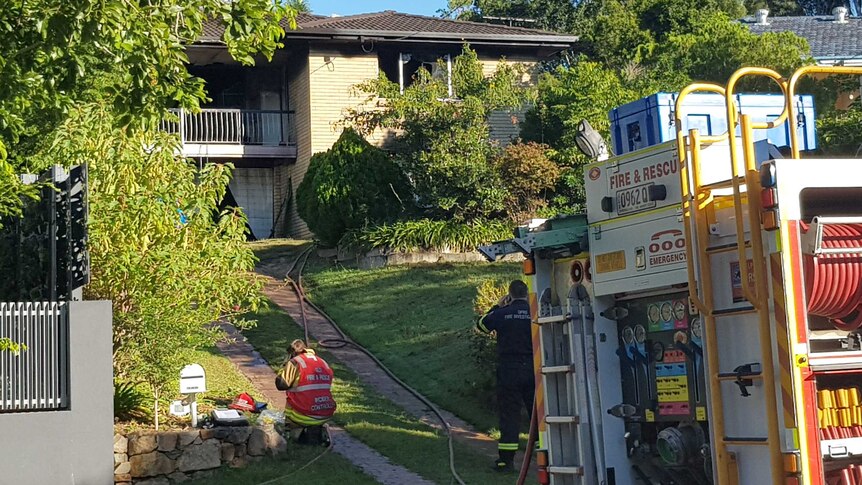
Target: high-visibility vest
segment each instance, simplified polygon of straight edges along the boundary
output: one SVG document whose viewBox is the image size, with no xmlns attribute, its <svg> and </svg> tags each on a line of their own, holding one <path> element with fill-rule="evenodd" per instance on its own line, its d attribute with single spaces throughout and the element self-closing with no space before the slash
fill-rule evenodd
<svg viewBox="0 0 862 485">
<path fill-rule="evenodd" d="M 288 407 L 300 414 L 313 419 L 322 420 L 330 418 L 336 410 L 336 404 L 331 393 L 331 388 L 333 372 L 324 360 L 311 353 L 306 353 L 295 356 L 292 361 L 299 371 L 299 375 L 295 386 L 286 391 Z"/>
</svg>

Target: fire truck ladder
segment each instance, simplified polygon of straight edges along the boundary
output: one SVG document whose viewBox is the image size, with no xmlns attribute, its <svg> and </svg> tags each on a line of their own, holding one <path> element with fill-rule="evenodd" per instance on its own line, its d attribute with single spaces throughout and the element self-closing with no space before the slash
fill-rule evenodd
<svg viewBox="0 0 862 485">
<path fill-rule="evenodd" d="M 598 378 L 595 360 L 593 314 L 586 288 L 574 284 L 568 296 L 568 306 L 564 301 L 558 306 L 552 306 L 550 289 L 544 289 L 539 297 L 536 323 L 543 351 L 541 357 L 541 376 L 545 397 L 545 422 L 547 426 L 548 471 L 553 485 L 603 485 L 607 483 L 603 454 L 602 412 L 598 395 Z M 579 254 L 588 247 L 588 226 L 585 214 L 556 217 L 533 229 L 522 227 L 518 228 L 513 239 L 478 247 L 479 251 L 491 262 L 508 254 L 521 253 L 533 259 L 546 262 Z"/>
<path fill-rule="evenodd" d="M 550 293 L 546 290 L 540 298 L 539 315 L 535 323 L 540 326 L 541 347 L 544 351 L 542 357 L 541 377 L 546 394 L 546 422 L 548 426 L 549 471 L 554 485 L 589 485 L 606 483 L 604 463 L 596 463 L 596 459 L 602 457 L 601 443 L 594 440 L 601 439 L 601 429 L 596 430 L 596 425 L 601 423 L 597 392 L 597 377 L 592 343 L 593 315 L 586 291 L 581 285 L 574 285 L 569 295 L 568 314 L 562 305 L 564 314 L 554 315 L 554 308 L 550 304 Z"/>
<path fill-rule="evenodd" d="M 760 186 L 754 151 L 753 129 L 768 129 L 780 125 L 787 117 L 787 109 L 777 119 L 762 123 L 753 123 L 748 115 L 741 115 L 739 122 L 742 134 L 744 173 L 739 174 L 740 160 L 735 134 L 738 112 L 733 96 L 733 87 L 743 76 L 760 75 L 774 79 L 786 93 L 786 82 L 777 72 L 760 68 L 743 68 L 734 73 L 726 88 L 711 84 L 693 84 L 682 91 L 676 102 L 677 139 L 681 169 L 680 174 L 683 193 L 683 213 L 686 238 L 694 243 L 687 246 L 689 288 L 692 301 L 703 315 L 711 410 L 710 426 L 714 437 L 716 473 L 719 485 L 733 485 L 740 483 L 736 455 L 728 450 L 728 446 L 768 446 L 771 475 L 774 485 L 783 483 L 783 460 L 779 438 L 776 394 L 773 388 L 775 374 L 768 302 L 768 289 L 760 219 L 759 197 L 747 196 L 750 238 L 745 240 L 744 213 L 741 186 L 745 184 L 748 194 L 758 194 Z M 708 223 L 705 209 L 713 203 L 712 190 L 732 187 L 737 239 L 735 246 L 739 259 L 743 294 L 751 307 L 716 310 L 712 284 L 711 254 L 716 248 L 710 248 Z M 726 436 L 721 381 L 763 380 L 764 419 L 767 424 L 767 437 L 732 437 Z M 739 366 L 734 372 L 721 372 L 715 325 L 733 315 L 756 312 L 759 319 L 760 365 Z M 688 138 L 684 136 L 681 111 L 685 97 L 693 91 L 709 91 L 721 94 L 726 98 L 729 133 L 715 137 L 701 137 L 697 130 L 690 130 Z M 731 180 L 704 185 L 701 178 L 700 146 L 703 141 L 727 139 L 730 150 Z M 692 255 L 696 249 L 700 286 L 699 292 Z M 753 275 L 749 274 L 747 249 L 752 253 Z"/>
</svg>

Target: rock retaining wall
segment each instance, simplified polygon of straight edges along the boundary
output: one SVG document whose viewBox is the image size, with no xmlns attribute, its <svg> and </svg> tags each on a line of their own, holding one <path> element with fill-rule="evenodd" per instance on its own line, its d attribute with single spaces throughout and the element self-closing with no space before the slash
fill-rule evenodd
<svg viewBox="0 0 862 485">
<path fill-rule="evenodd" d="M 251 461 L 267 456 L 271 456 L 285 452 L 287 444 L 279 429 L 271 424 L 262 426 L 224 427 L 209 429 L 158 432 L 150 431 L 134 432 L 126 436 L 114 434 L 114 482 L 118 484 L 141 485 L 168 485 L 206 477 L 213 473 L 213 469 L 226 465 L 232 467 L 244 467 Z"/>
<path fill-rule="evenodd" d="M 427 263 L 454 263 L 477 262 L 486 262 L 486 259 L 478 251 L 460 252 L 436 251 L 414 251 L 410 252 L 390 251 L 376 249 L 366 253 L 358 253 L 342 250 L 337 251 L 333 250 L 318 252 L 323 257 L 335 257 L 340 261 L 354 260 L 360 269 L 370 269 L 388 266 L 409 265 Z M 519 254 L 512 254 L 500 259 L 508 261 L 523 261 L 523 256 Z"/>
</svg>

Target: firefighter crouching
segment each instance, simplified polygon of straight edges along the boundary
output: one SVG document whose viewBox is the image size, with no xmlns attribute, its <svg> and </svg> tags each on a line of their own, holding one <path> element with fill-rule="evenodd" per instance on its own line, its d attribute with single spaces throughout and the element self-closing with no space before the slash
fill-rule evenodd
<svg viewBox="0 0 862 485">
<path fill-rule="evenodd" d="M 535 388 L 534 380 L 531 332 L 531 315 L 526 284 L 518 279 L 509 284 L 509 293 L 505 296 L 482 317 L 477 322 L 478 329 L 487 333 L 496 332 L 497 348 L 497 399 L 499 414 L 500 439 L 498 445 L 499 458 L 495 463 L 494 468 L 500 471 L 514 471 L 514 458 L 519 446 L 519 430 L 521 418 L 521 406 L 525 407 L 528 414 L 532 411 Z"/>
<path fill-rule="evenodd" d="M 301 443 L 318 444 L 325 442 L 325 434 L 322 425 L 331 419 L 336 409 L 336 403 L 331 393 L 333 373 L 328 364 L 311 349 L 307 348 L 302 340 L 297 339 L 292 342 L 289 351 L 289 357 L 276 377 L 276 386 L 278 390 L 286 391 L 285 422 L 291 433 L 291 437 Z"/>
</svg>

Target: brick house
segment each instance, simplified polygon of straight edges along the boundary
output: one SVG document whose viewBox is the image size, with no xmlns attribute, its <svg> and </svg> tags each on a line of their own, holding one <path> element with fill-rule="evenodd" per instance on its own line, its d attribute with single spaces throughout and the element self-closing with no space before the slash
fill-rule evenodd
<svg viewBox="0 0 862 485">
<path fill-rule="evenodd" d="M 181 113 L 180 122 L 166 127 L 181 134 L 183 154 L 202 163 L 233 162 L 236 167 L 228 198 L 246 210 L 254 238 L 284 237 L 309 238 L 311 233 L 296 211 L 293 196 L 307 169 L 312 154 L 329 149 L 343 128 L 338 125 L 348 109 L 361 104 L 362 99 L 352 91 L 353 85 L 384 72 L 391 81 L 409 84 L 414 73 L 423 66 L 435 69 L 437 59 L 449 59 L 460 53 L 464 41 L 477 51 L 487 73 L 493 72 L 500 58 L 531 66 L 572 46 L 578 38 L 530 29 L 450 20 L 385 11 L 344 17 L 328 17 L 305 14 L 299 16 L 296 30 L 287 30 L 283 45 L 270 62 L 263 61 L 252 67 L 243 66 L 233 60 L 220 40 L 223 31 L 217 23 L 208 24 L 200 40 L 188 48 L 191 72 L 206 80 L 210 102 L 197 114 Z M 504 142 L 517 135 L 516 117 L 509 113 L 499 113 L 492 117 L 492 136 Z M 380 143 L 382 137 L 373 135 L 372 143 Z"/>
</svg>

